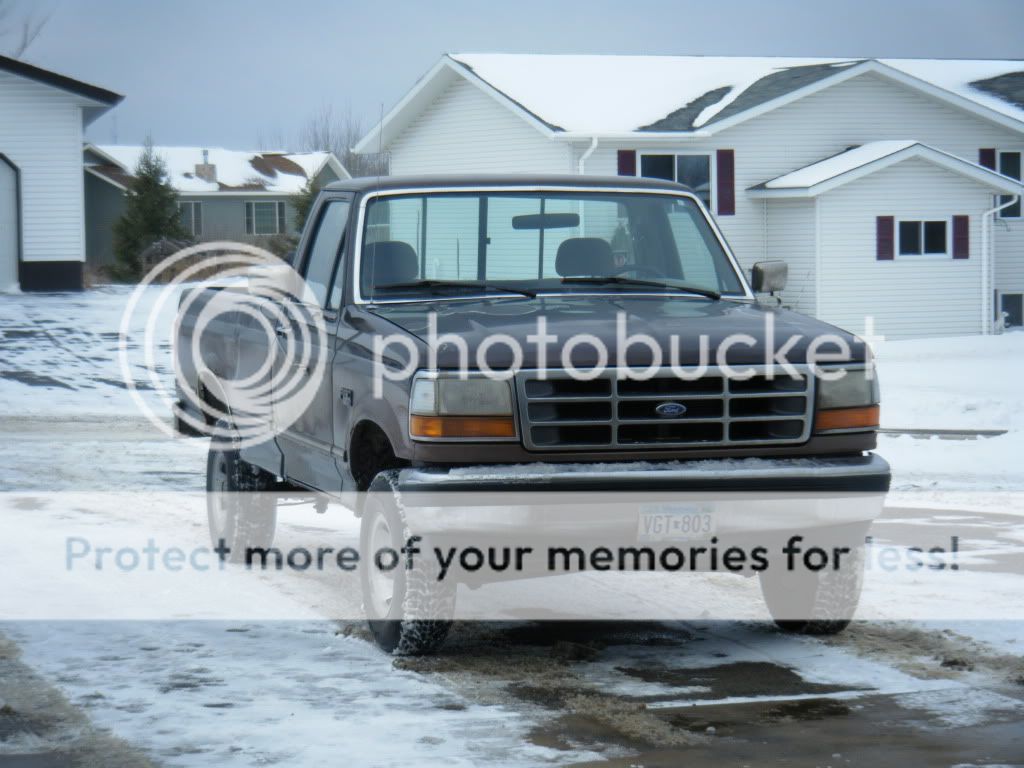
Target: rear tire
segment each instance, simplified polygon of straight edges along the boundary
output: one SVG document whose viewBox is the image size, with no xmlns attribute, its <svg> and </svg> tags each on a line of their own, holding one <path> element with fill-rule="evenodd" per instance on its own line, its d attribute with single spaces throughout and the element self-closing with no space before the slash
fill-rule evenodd
<svg viewBox="0 0 1024 768">
<path fill-rule="evenodd" d="M 275 495 L 269 492 L 274 480 L 268 473 L 241 459 L 238 449 L 215 439 L 210 446 L 207 465 L 207 506 L 210 537 L 215 549 L 222 544 L 230 551 L 219 550 L 218 554 L 222 560 L 239 563 L 247 562 L 247 552 L 256 549 L 267 549 L 272 546 L 276 528 L 277 505 Z"/>
<path fill-rule="evenodd" d="M 761 573 L 759 579 L 764 600 L 777 626 L 787 632 L 810 635 L 834 635 L 844 630 L 850 623 L 858 605 L 862 589 L 865 564 L 865 548 L 862 542 L 850 544 L 850 553 L 842 556 L 839 569 L 827 568 L 816 573 L 804 571 L 795 572 L 769 568 Z"/>
<path fill-rule="evenodd" d="M 392 570 L 385 572 L 375 564 L 376 554 L 381 548 L 388 547 L 399 553 L 413 534 L 409 528 L 397 484 L 398 471 L 390 470 L 379 473 L 371 483 L 363 503 L 360 538 L 360 575 L 364 609 L 371 632 L 377 645 L 386 652 L 398 655 L 424 655 L 436 651 L 444 641 L 450 629 L 454 612 L 456 586 L 452 582 L 439 581 L 436 561 L 426 540 L 416 542 L 421 552 L 413 558 L 412 567 L 408 568 L 404 555 Z"/>
</svg>

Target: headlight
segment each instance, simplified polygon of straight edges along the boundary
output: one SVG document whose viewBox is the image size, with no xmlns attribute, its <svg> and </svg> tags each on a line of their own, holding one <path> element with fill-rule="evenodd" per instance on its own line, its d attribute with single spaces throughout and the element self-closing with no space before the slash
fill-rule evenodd
<svg viewBox="0 0 1024 768">
<path fill-rule="evenodd" d="M 877 404 L 879 400 L 879 393 L 877 377 L 873 368 L 867 368 L 858 370 L 848 370 L 843 376 L 831 381 L 819 379 L 818 384 L 818 406 L 825 409 L 863 406 Z"/>
<path fill-rule="evenodd" d="M 817 383 L 817 415 L 815 421 L 815 431 L 820 432 L 876 429 L 879 424 L 879 388 L 873 365 L 869 364 L 865 368 L 848 370 L 841 376 L 832 380 L 819 379 Z"/>
<path fill-rule="evenodd" d="M 510 439 L 516 436 L 510 384 L 506 381 L 477 377 L 463 379 L 421 374 L 414 381 L 410 397 L 410 433 L 413 438 L 438 439 L 452 438 L 471 439 Z"/>
</svg>

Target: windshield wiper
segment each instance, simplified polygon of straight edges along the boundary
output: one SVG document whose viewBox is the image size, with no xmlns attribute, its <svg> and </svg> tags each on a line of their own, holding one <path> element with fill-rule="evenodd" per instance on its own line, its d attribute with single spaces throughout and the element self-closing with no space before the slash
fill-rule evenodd
<svg viewBox="0 0 1024 768">
<path fill-rule="evenodd" d="M 672 289 L 695 294 L 715 301 L 720 300 L 721 294 L 714 290 L 685 285 L 652 280 L 633 278 L 628 278 L 616 275 L 608 276 L 577 276 L 563 277 L 560 282 L 565 283 L 606 284 L 655 287 Z"/>
<path fill-rule="evenodd" d="M 387 290 L 397 290 L 421 288 L 433 289 L 438 288 L 465 288 L 481 290 L 492 290 L 521 295 L 534 299 L 538 295 L 535 291 L 478 281 L 466 281 L 435 279 L 422 279 L 412 281 L 376 286 L 377 288 Z"/>
</svg>

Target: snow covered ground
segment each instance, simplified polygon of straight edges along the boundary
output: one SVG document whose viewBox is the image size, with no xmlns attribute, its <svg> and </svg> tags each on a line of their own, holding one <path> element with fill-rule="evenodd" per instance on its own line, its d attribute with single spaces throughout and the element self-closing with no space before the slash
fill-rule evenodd
<svg viewBox="0 0 1024 768">
<path fill-rule="evenodd" d="M 72 420 L 101 416 L 119 421 L 139 419 L 141 411 L 126 387 L 118 354 L 120 323 L 134 289 L 124 286 L 102 286 L 82 293 L 39 295 L 40 294 L 0 295 L 0 414 L 68 418 Z M 156 314 L 154 345 L 157 356 L 156 365 L 166 387 L 173 389 L 170 330 L 177 304 L 177 294 L 155 285 L 142 292 L 138 311 L 131 314 L 129 346 L 130 370 L 140 392 L 156 409 L 160 407 L 142 364 L 144 351 L 139 347 L 149 313 L 159 301 L 164 308 Z"/>
<path fill-rule="evenodd" d="M 888 459 L 894 468 L 893 499 L 920 505 L 984 508 L 1024 514 L 1021 492 L 1024 488 L 1024 363 L 1024 332 L 1017 330 L 1002 335 L 885 342 L 878 346 L 877 357 L 882 397 L 882 426 L 893 429 L 933 429 L 1008 430 L 1007 435 L 964 440 L 885 435 L 879 437 L 879 452 Z"/>
<path fill-rule="evenodd" d="M 1020 545 L 1024 544 L 1024 386 L 1024 332 L 999 337 L 887 342 L 878 349 L 885 427 L 896 429 L 1006 429 L 1003 436 L 960 441 L 882 435 L 879 450 L 893 465 L 895 478 L 888 511 L 875 527 L 878 550 L 963 537 L 962 570 L 940 574 L 868 572 L 864 602 L 895 617 L 910 599 L 936 611 L 929 623 L 869 622 L 827 642 L 781 635 L 765 625 L 756 583 L 727 576 L 687 577 L 680 600 L 734 605 L 742 621 L 582 624 L 546 628 L 516 623 L 458 625 L 441 657 L 393 663 L 370 644 L 360 623 L 321 621 L 317 613 L 357 615 L 355 586 L 330 578 L 255 579 L 239 572 L 223 583 L 228 598 L 273 612 L 302 605 L 301 621 L 5 622 L 0 633 L 16 643 L 26 664 L 92 720 L 163 765 L 310 765 L 338 761 L 361 765 L 538 765 L 603 759 L 613 765 L 676 763 L 716 765 L 727 755 L 749 765 L 767 761 L 791 738 L 805 751 L 807 718 L 829 744 L 818 763 L 873 759 L 869 741 L 918 756 L 942 744 L 951 764 L 1019 763 L 1019 743 L 1011 741 L 1024 717 L 1024 628 L 1020 621 L 985 621 L 1024 595 Z M 167 438 L 141 418 L 121 379 L 116 357 L 118 324 L 129 290 L 103 287 L 80 295 L 0 297 L 0 488 L 0 518 L 12 563 L 63 525 L 206 542 L 202 516 L 157 503 L 170 492 L 203 490 L 204 441 Z M 568 577 L 551 597 L 589 596 L 597 604 L 675 600 L 669 580 L 637 580 Z M 282 520 L 280 540 L 289 545 L 355 540 L 352 519 L 297 510 Z M 46 500 L 61 493 L 131 493 L 164 511 L 159 521 L 93 503 L 67 510 Z M 45 734 L 32 742 L 5 740 L 3 706 L 16 698 L 0 674 L 0 755 L 49 748 Z M 469 600 L 503 599 L 516 588 L 504 585 L 469 595 Z M 135 591 L 122 604 L 145 605 L 147 593 Z M 746 754 L 743 744 L 762 744 L 760 755 Z"/>
</svg>

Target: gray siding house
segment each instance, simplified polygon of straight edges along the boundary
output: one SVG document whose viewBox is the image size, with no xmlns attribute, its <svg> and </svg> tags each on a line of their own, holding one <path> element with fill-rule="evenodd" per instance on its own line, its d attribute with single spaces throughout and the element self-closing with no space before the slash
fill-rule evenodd
<svg viewBox="0 0 1024 768">
<path fill-rule="evenodd" d="M 171 183 L 178 193 L 182 225 L 196 241 L 226 240 L 268 246 L 275 237 L 296 235 L 297 225 L 293 199 L 311 179 L 319 187 L 336 180 L 349 178 L 349 174 L 333 154 L 325 152 L 294 153 L 238 151 L 214 148 L 156 146 L 153 150 L 166 162 Z M 113 227 L 124 211 L 126 192 L 144 146 L 86 145 L 84 151 L 86 238 L 87 263 L 94 269 L 114 263 Z"/>
</svg>

